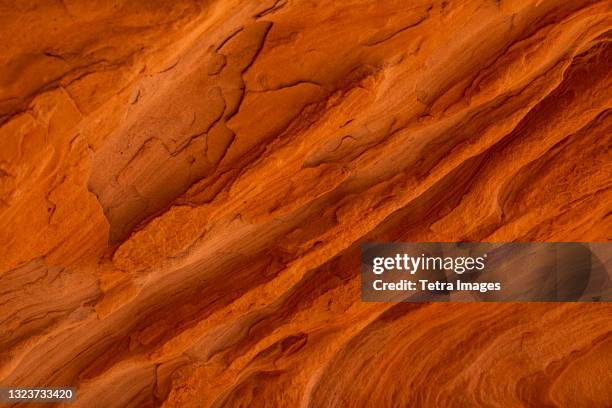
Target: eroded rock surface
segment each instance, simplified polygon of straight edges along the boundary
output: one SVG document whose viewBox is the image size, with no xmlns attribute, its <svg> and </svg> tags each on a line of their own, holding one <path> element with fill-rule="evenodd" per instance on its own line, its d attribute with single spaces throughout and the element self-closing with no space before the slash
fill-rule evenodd
<svg viewBox="0 0 612 408">
<path fill-rule="evenodd" d="M 209 406 L 327 407 L 396 406 L 612 406 L 612 307 L 605 304 L 414 304 L 362 303 L 359 299 L 359 242 L 370 241 L 610 241 L 612 196 L 612 2 L 607 0 L 223 1 L 38 1 L 0 2 L 0 385 L 78 386 L 76 407 Z"/>
</svg>

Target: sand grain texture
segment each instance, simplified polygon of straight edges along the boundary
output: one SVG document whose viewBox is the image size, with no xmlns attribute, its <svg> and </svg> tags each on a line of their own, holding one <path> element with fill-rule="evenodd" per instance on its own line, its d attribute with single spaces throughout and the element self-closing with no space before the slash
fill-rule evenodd
<svg viewBox="0 0 612 408">
<path fill-rule="evenodd" d="M 605 304 L 412 304 L 364 303 L 359 301 L 359 243 L 366 241 L 610 241 L 612 228 L 612 2 L 607 0 L 223 1 L 38 1 L 0 2 L 0 385 L 78 387 L 76 407 L 384 407 L 389 406 L 612 407 L 612 307 Z"/>
</svg>

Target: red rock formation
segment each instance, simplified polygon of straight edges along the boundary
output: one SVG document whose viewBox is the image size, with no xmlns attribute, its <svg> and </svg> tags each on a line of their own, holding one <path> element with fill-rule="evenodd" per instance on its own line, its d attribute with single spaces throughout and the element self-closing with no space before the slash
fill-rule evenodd
<svg viewBox="0 0 612 408">
<path fill-rule="evenodd" d="M 607 241 L 612 230 L 611 204 L 612 2 L 607 0 L 241 1 L 30 1 L 0 4 L 0 385 L 77 386 L 77 406 L 288 406 L 573 406 L 604 407 L 612 405 L 612 308 L 605 304 L 412 304 L 364 303 L 359 300 L 359 242 L 369 241 Z"/>
</svg>

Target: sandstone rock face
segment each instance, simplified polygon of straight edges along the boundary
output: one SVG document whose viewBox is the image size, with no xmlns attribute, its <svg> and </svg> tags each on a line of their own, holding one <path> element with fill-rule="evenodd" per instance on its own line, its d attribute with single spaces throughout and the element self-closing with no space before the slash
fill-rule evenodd
<svg viewBox="0 0 612 408">
<path fill-rule="evenodd" d="M 77 386 L 76 407 L 232 407 L 541 406 L 604 407 L 612 406 L 612 306 L 604 304 L 416 304 L 362 303 L 359 297 L 359 243 L 367 241 L 608 241 L 612 230 L 612 2 L 607 0 L 387 0 L 145 1 L 27 0 L 0 4 L 0 386 Z"/>
</svg>

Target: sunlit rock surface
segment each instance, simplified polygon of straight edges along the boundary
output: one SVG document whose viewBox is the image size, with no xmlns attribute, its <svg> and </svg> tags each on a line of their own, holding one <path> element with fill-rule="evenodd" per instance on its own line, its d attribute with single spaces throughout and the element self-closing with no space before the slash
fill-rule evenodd
<svg viewBox="0 0 612 408">
<path fill-rule="evenodd" d="M 612 93 L 612 2 L 579 0 L 251 1 L 103 1 L 67 0 L 0 2 L 0 386 L 77 386 L 76 407 L 239 407 L 532 406 L 607 407 L 612 406 L 612 306 L 601 304 L 416 304 L 362 303 L 359 297 L 359 243 L 367 241 L 609 241 L 612 237 Z"/>
</svg>

